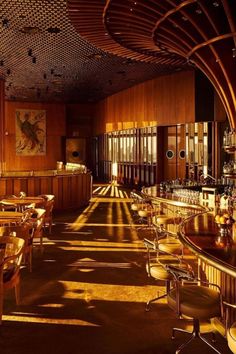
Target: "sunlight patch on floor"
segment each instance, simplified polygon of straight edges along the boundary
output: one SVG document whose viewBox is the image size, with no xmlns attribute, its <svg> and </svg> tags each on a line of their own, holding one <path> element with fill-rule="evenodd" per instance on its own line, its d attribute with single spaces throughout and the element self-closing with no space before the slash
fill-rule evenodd
<svg viewBox="0 0 236 354">
<path fill-rule="evenodd" d="M 72 318 L 64 319 L 58 319 L 47 318 L 28 316 L 27 317 L 27 313 L 25 316 L 17 315 L 3 315 L 3 320 L 6 321 L 17 322 L 34 323 L 43 324 L 64 325 L 85 326 L 96 327 L 100 327 L 100 325 L 86 321 L 78 319 L 70 319 Z M 13 313 L 17 314 L 17 311 Z"/>
<path fill-rule="evenodd" d="M 129 269 L 133 267 L 132 263 L 128 262 L 103 262 L 99 261 L 99 262 L 93 259 L 87 258 L 81 258 L 83 259 L 78 259 L 78 260 L 70 264 L 68 264 L 68 266 L 72 266 L 77 268 L 78 269 L 82 268 L 83 271 L 85 267 L 86 269 L 87 270 L 94 270 L 97 268 L 110 268 Z"/>
<path fill-rule="evenodd" d="M 63 286 L 65 290 L 62 298 L 75 299 L 79 299 L 87 301 L 98 300 L 102 301 L 117 302 L 130 302 L 134 303 L 139 302 L 145 302 L 144 298 L 148 300 L 151 296 L 151 298 L 156 296 L 154 285 L 140 286 L 117 284 L 110 284 L 88 283 L 68 281 L 59 281 Z M 160 289 L 164 289 L 164 287 L 159 287 Z"/>
</svg>

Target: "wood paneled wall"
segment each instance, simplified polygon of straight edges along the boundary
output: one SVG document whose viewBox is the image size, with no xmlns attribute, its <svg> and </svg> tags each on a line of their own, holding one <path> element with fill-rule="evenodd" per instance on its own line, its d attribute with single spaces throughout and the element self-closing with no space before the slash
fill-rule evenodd
<svg viewBox="0 0 236 354">
<path fill-rule="evenodd" d="M 66 107 L 66 135 L 69 137 L 80 137 L 84 138 L 91 137 L 92 131 L 92 120 L 94 112 L 94 104 L 67 104 Z"/>
<path fill-rule="evenodd" d="M 42 176 L 38 177 L 34 176 L 30 177 L 4 177 L 0 178 L 0 195 L 13 195 L 11 194 L 19 195 L 20 191 L 24 191 L 28 196 L 37 196 L 43 194 L 53 194 L 55 197 L 55 209 L 63 210 L 79 208 L 88 204 L 91 197 L 92 179 L 90 173 L 82 173 L 80 174 L 72 174 L 53 176 Z"/>
<path fill-rule="evenodd" d="M 195 75 L 194 71 L 188 71 L 184 72 L 179 72 L 171 75 L 165 76 L 150 80 L 126 90 L 120 92 L 96 104 L 95 111 L 94 126 L 94 136 L 105 132 L 125 129 L 133 127 L 138 127 L 160 125 L 167 125 L 191 122 L 195 122 Z"/>
<path fill-rule="evenodd" d="M 56 168 L 56 161 L 63 160 L 64 153 L 62 143 L 62 137 L 66 135 L 66 125 L 65 104 L 43 104 L 37 103 L 13 102 L 5 101 L 5 122 L 4 126 L 5 132 L 3 135 L 4 145 L 5 147 L 3 159 L 3 170 L 6 171 L 40 170 Z M 33 109 L 46 110 L 46 154 L 42 156 L 17 156 L 15 149 L 16 140 L 15 137 L 15 113 L 16 109 Z"/>
</svg>

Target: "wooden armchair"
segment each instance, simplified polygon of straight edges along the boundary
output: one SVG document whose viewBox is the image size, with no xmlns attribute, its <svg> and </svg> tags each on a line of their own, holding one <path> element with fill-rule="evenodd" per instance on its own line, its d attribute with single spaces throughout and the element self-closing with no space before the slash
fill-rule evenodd
<svg viewBox="0 0 236 354">
<path fill-rule="evenodd" d="M 32 271 L 32 262 L 33 242 L 33 227 L 32 222 L 28 221 L 19 225 L 13 226 L 6 226 L 1 228 L 1 236 L 7 237 L 7 236 L 15 238 L 15 236 L 24 240 L 23 255 L 23 259 L 24 263 L 28 264 L 30 272 Z"/>
<path fill-rule="evenodd" d="M 41 252 L 43 249 L 43 228 L 45 220 L 46 210 L 41 208 L 37 208 L 33 209 L 30 220 L 33 226 L 33 238 L 39 238 L 40 240 L 40 244 Z"/>
<path fill-rule="evenodd" d="M 20 268 L 23 254 L 24 246 L 25 241 L 21 238 L 9 236 L 2 236 L 0 239 L 0 324 L 2 323 L 3 305 L 3 298 L 5 290 L 12 289 L 10 288 L 15 288 L 16 303 L 19 304 L 20 300 Z"/>
<path fill-rule="evenodd" d="M 53 218 L 52 220 L 52 214 L 54 206 L 55 198 L 55 196 L 54 195 L 50 195 L 46 194 L 44 195 L 40 195 L 44 200 L 44 202 L 42 206 L 45 210 L 44 223 L 44 227 L 49 227 L 49 233 L 51 234 Z"/>
</svg>

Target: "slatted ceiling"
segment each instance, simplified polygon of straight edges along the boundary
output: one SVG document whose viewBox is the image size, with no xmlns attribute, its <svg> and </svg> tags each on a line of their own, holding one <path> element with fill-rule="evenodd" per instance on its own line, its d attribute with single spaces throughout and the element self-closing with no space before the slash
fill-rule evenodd
<svg viewBox="0 0 236 354">
<path fill-rule="evenodd" d="M 112 40 L 111 53 L 105 52 L 102 43 L 106 32 L 102 20 L 102 14 L 106 1 L 96 1 L 90 6 L 89 1 L 84 0 L 80 2 L 82 16 L 79 20 L 83 24 L 85 32 L 90 33 L 92 27 L 91 44 L 88 38 L 82 38 L 72 23 L 72 19 L 78 12 L 77 0 L 75 8 L 71 7 L 69 18 L 66 0 L 0 0 L 0 77 L 6 79 L 5 90 L 5 98 L 11 100 L 49 102 L 84 102 L 97 101 L 140 82 L 150 79 L 166 72 L 170 73 L 172 68 L 160 69 L 153 59 L 138 53 L 128 50 L 132 65 L 126 63 L 127 49 L 119 46 L 120 57 L 113 54 L 113 48 L 117 47 L 116 43 Z M 94 4 L 101 8 L 101 12 L 94 14 L 93 21 L 89 22 Z M 116 73 L 120 71 L 125 71 L 124 76 Z M 94 45 L 93 35 L 98 45 Z M 29 48 L 33 52 L 28 56 Z M 32 63 L 35 56 L 36 63 Z"/>
<path fill-rule="evenodd" d="M 137 36 L 137 30 L 141 31 L 140 38 L 145 44 L 145 50 L 143 50 L 144 45 L 140 46 L 139 42 L 137 43 L 137 47 L 131 51 L 129 49 L 123 41 L 119 42 L 117 38 L 113 38 L 116 32 L 123 31 L 125 24 L 119 17 L 124 15 L 121 10 L 127 15 L 127 4 L 134 3 L 129 1 L 120 1 L 118 5 L 122 5 L 120 9 L 113 13 L 111 18 L 106 14 L 105 7 L 106 9 L 105 2 L 88 0 L 86 6 L 84 6 L 84 0 L 68 0 L 68 11 L 72 22 L 80 35 L 97 46 L 108 52 L 121 56 L 144 62 L 158 63 L 159 59 L 163 64 L 162 56 L 167 57 L 166 51 L 162 51 L 159 49 L 161 56 L 157 55 L 157 49 L 150 37 L 152 26 L 151 18 L 153 22 L 154 17 L 150 10 L 150 15 L 151 19 L 147 19 L 143 16 L 143 12 L 140 12 L 140 17 L 139 21 L 134 20 L 133 28 L 129 22 L 127 25 L 127 32 L 130 36 L 129 41 L 133 42 L 132 38 Z M 186 67 L 186 61 L 178 58 L 176 62 L 173 60 L 172 70 L 175 69 L 175 64 L 182 62 L 183 67 Z M 160 74 L 166 73 L 170 73 L 170 63 L 165 68 L 163 67 Z M 108 27 L 107 22 L 112 26 L 112 30 L 108 32 Z M 83 22 L 83 18 L 86 13 L 87 22 Z M 149 52 L 147 49 L 147 42 L 150 46 Z M 150 57 L 151 50 L 155 58 Z M 149 22 L 150 31 L 146 26 Z M 100 17 L 96 16 L 100 12 Z M 145 22 L 145 27 L 141 22 Z M 146 36 L 144 37 L 145 32 Z"/>
<path fill-rule="evenodd" d="M 181 69 L 190 64 L 201 69 L 212 82 L 221 98 L 233 128 L 236 124 L 236 1 L 230 0 L 111 0 L 107 0 L 105 5 L 88 0 L 91 24 L 94 14 L 99 12 L 104 24 L 103 34 L 108 33 L 101 42 L 94 34 L 94 30 L 83 30 L 83 25 L 78 24 L 81 14 L 72 21 L 81 35 L 88 39 L 92 34 L 91 41 L 100 48 L 119 55 L 125 55 L 129 58 L 134 58 L 136 53 L 140 55 L 139 60 L 146 60 L 147 56 L 159 65 L 160 72 L 164 72 L 172 67 L 172 71 Z M 84 0 L 72 0 L 68 2 L 70 11 L 70 2 L 79 9 Z M 99 21 L 98 16 L 95 21 Z"/>
<path fill-rule="evenodd" d="M 138 83 L 158 76 L 187 68 L 195 65 L 205 73 L 215 86 L 223 102 L 232 123 L 236 113 L 235 102 L 236 80 L 235 59 L 232 51 L 236 45 L 236 0 L 131 0 L 59 0 L 55 1 L 43 0 L 1 0 L 0 5 L 0 76 L 6 78 L 6 98 L 27 101 L 50 101 L 83 102 L 96 101 Z M 27 55 L 30 48 L 33 53 Z M 32 63 L 35 56 L 36 63 Z"/>
</svg>

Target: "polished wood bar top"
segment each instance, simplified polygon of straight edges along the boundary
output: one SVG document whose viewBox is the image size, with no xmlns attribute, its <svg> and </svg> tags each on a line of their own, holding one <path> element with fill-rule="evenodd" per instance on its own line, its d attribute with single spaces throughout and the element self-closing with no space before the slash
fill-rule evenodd
<svg viewBox="0 0 236 354">
<path fill-rule="evenodd" d="M 185 220 L 182 224 L 179 231 L 179 236 L 181 240 L 195 255 L 216 268 L 236 278 L 236 225 L 229 229 L 228 235 L 221 236 L 218 224 L 214 221 L 214 215 L 209 212 L 200 214 L 195 215 Z"/>
</svg>

